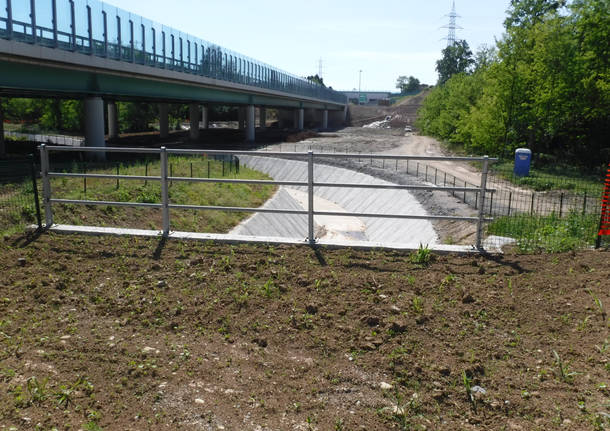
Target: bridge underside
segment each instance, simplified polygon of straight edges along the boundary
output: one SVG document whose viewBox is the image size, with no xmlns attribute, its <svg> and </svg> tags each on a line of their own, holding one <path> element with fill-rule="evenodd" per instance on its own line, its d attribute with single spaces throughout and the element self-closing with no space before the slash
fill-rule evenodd
<svg viewBox="0 0 610 431">
<path fill-rule="evenodd" d="M 220 89 L 159 79 L 142 78 L 113 73 L 61 68 L 36 64 L 32 62 L 19 62 L 0 60 L 0 94 L 13 97 L 42 96 L 81 98 L 91 96 L 99 96 L 115 100 L 138 100 L 171 103 L 214 103 L 230 105 L 253 105 L 274 108 L 280 108 L 332 110 L 341 110 L 340 106 L 252 93 L 231 89 Z"/>
</svg>

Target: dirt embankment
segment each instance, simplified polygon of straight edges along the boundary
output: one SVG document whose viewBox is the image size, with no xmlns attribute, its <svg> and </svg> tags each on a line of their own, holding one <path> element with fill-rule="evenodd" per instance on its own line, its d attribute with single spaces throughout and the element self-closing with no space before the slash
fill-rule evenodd
<svg viewBox="0 0 610 431">
<path fill-rule="evenodd" d="M 428 93 L 427 91 L 405 99 L 399 103 L 389 106 L 349 105 L 351 124 L 353 126 L 362 126 L 369 123 L 383 119 L 389 116 L 392 117 L 390 124 L 392 128 L 403 128 L 407 125 L 413 127 L 417 116 L 417 112 L 421 105 L 423 100 Z"/>
<path fill-rule="evenodd" d="M 606 303 L 610 305 L 608 251 L 531 256 L 440 256 L 427 266 L 413 263 L 407 254 L 386 251 L 318 250 L 302 247 L 231 246 L 155 239 L 46 235 L 36 238 L 9 237 L 0 242 L 0 429 L 209 430 L 386 430 L 390 429 L 467 430 L 594 430 L 610 425 L 609 395 L 610 351 Z"/>
</svg>

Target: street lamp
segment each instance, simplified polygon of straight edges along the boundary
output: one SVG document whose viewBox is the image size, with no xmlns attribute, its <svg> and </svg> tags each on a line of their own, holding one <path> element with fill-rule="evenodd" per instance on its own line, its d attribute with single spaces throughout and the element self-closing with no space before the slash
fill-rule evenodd
<svg viewBox="0 0 610 431">
<path fill-rule="evenodd" d="M 362 70 L 359 70 L 359 79 L 358 96 L 358 105 L 360 105 L 361 97 L 361 84 Z"/>
</svg>

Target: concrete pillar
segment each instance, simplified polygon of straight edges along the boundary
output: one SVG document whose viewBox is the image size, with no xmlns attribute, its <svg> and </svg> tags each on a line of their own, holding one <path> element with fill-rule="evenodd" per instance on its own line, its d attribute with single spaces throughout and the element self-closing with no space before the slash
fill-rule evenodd
<svg viewBox="0 0 610 431">
<path fill-rule="evenodd" d="M 293 123 L 292 128 L 297 129 L 298 129 L 299 119 L 299 110 L 294 110 L 293 113 Z"/>
<path fill-rule="evenodd" d="M 6 155 L 5 139 L 4 134 L 4 112 L 3 103 L 1 99 L 0 100 L 0 157 L 2 157 Z"/>
<path fill-rule="evenodd" d="M 238 110 L 238 127 L 240 130 L 244 130 L 245 128 L 246 113 L 244 108 L 243 107 L 239 107 Z"/>
<path fill-rule="evenodd" d="M 199 126 L 200 118 L 199 105 L 195 103 L 191 103 L 189 107 L 189 113 L 190 129 L 189 136 L 191 140 L 199 140 Z"/>
<path fill-rule="evenodd" d="M 159 114 L 160 136 L 161 138 L 165 138 L 169 137 L 169 105 L 166 103 L 159 103 Z"/>
<path fill-rule="evenodd" d="M 255 142 L 255 105 L 248 105 L 246 109 L 246 117 L 247 123 L 246 136 L 246 140 L 250 142 Z"/>
<path fill-rule="evenodd" d="M 298 110 L 298 130 L 303 130 L 304 128 L 304 109 L 302 108 Z"/>
<path fill-rule="evenodd" d="M 323 112 L 322 123 L 322 129 L 324 130 L 328 129 L 328 110 L 325 109 Z"/>
<path fill-rule="evenodd" d="M 104 103 L 102 97 L 93 96 L 85 99 L 85 145 L 88 147 L 106 147 L 105 136 Z M 94 157 L 101 160 L 105 159 L 105 153 L 96 153 Z"/>
<path fill-rule="evenodd" d="M 202 128 L 204 129 L 208 129 L 209 127 L 209 110 L 208 106 L 205 105 L 201 107 L 201 115 Z"/>
<path fill-rule="evenodd" d="M 260 108 L 259 109 L 259 126 L 261 130 L 265 130 L 266 128 L 266 108 L 262 107 Z"/>
<path fill-rule="evenodd" d="M 108 109 L 108 135 L 109 139 L 117 139 L 119 136 L 119 131 L 118 112 L 116 102 L 112 101 L 109 101 L 107 111 Z"/>
</svg>

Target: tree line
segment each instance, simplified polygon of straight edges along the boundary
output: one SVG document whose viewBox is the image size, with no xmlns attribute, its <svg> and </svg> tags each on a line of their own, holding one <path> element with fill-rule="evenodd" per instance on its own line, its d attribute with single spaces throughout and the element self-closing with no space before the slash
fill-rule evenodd
<svg viewBox="0 0 610 431">
<path fill-rule="evenodd" d="M 600 166 L 610 159 L 610 62 L 610 0 L 573 0 L 569 4 L 564 0 L 512 0 L 504 24 L 505 32 L 495 47 L 483 47 L 474 55 L 465 41 L 459 41 L 443 50 L 442 57 L 437 63 L 439 83 L 429 94 L 420 110 L 417 125 L 422 132 L 462 146 L 466 152 L 471 153 L 510 157 L 517 147 L 526 147 L 549 160 L 569 161 L 587 167 Z"/>
</svg>

